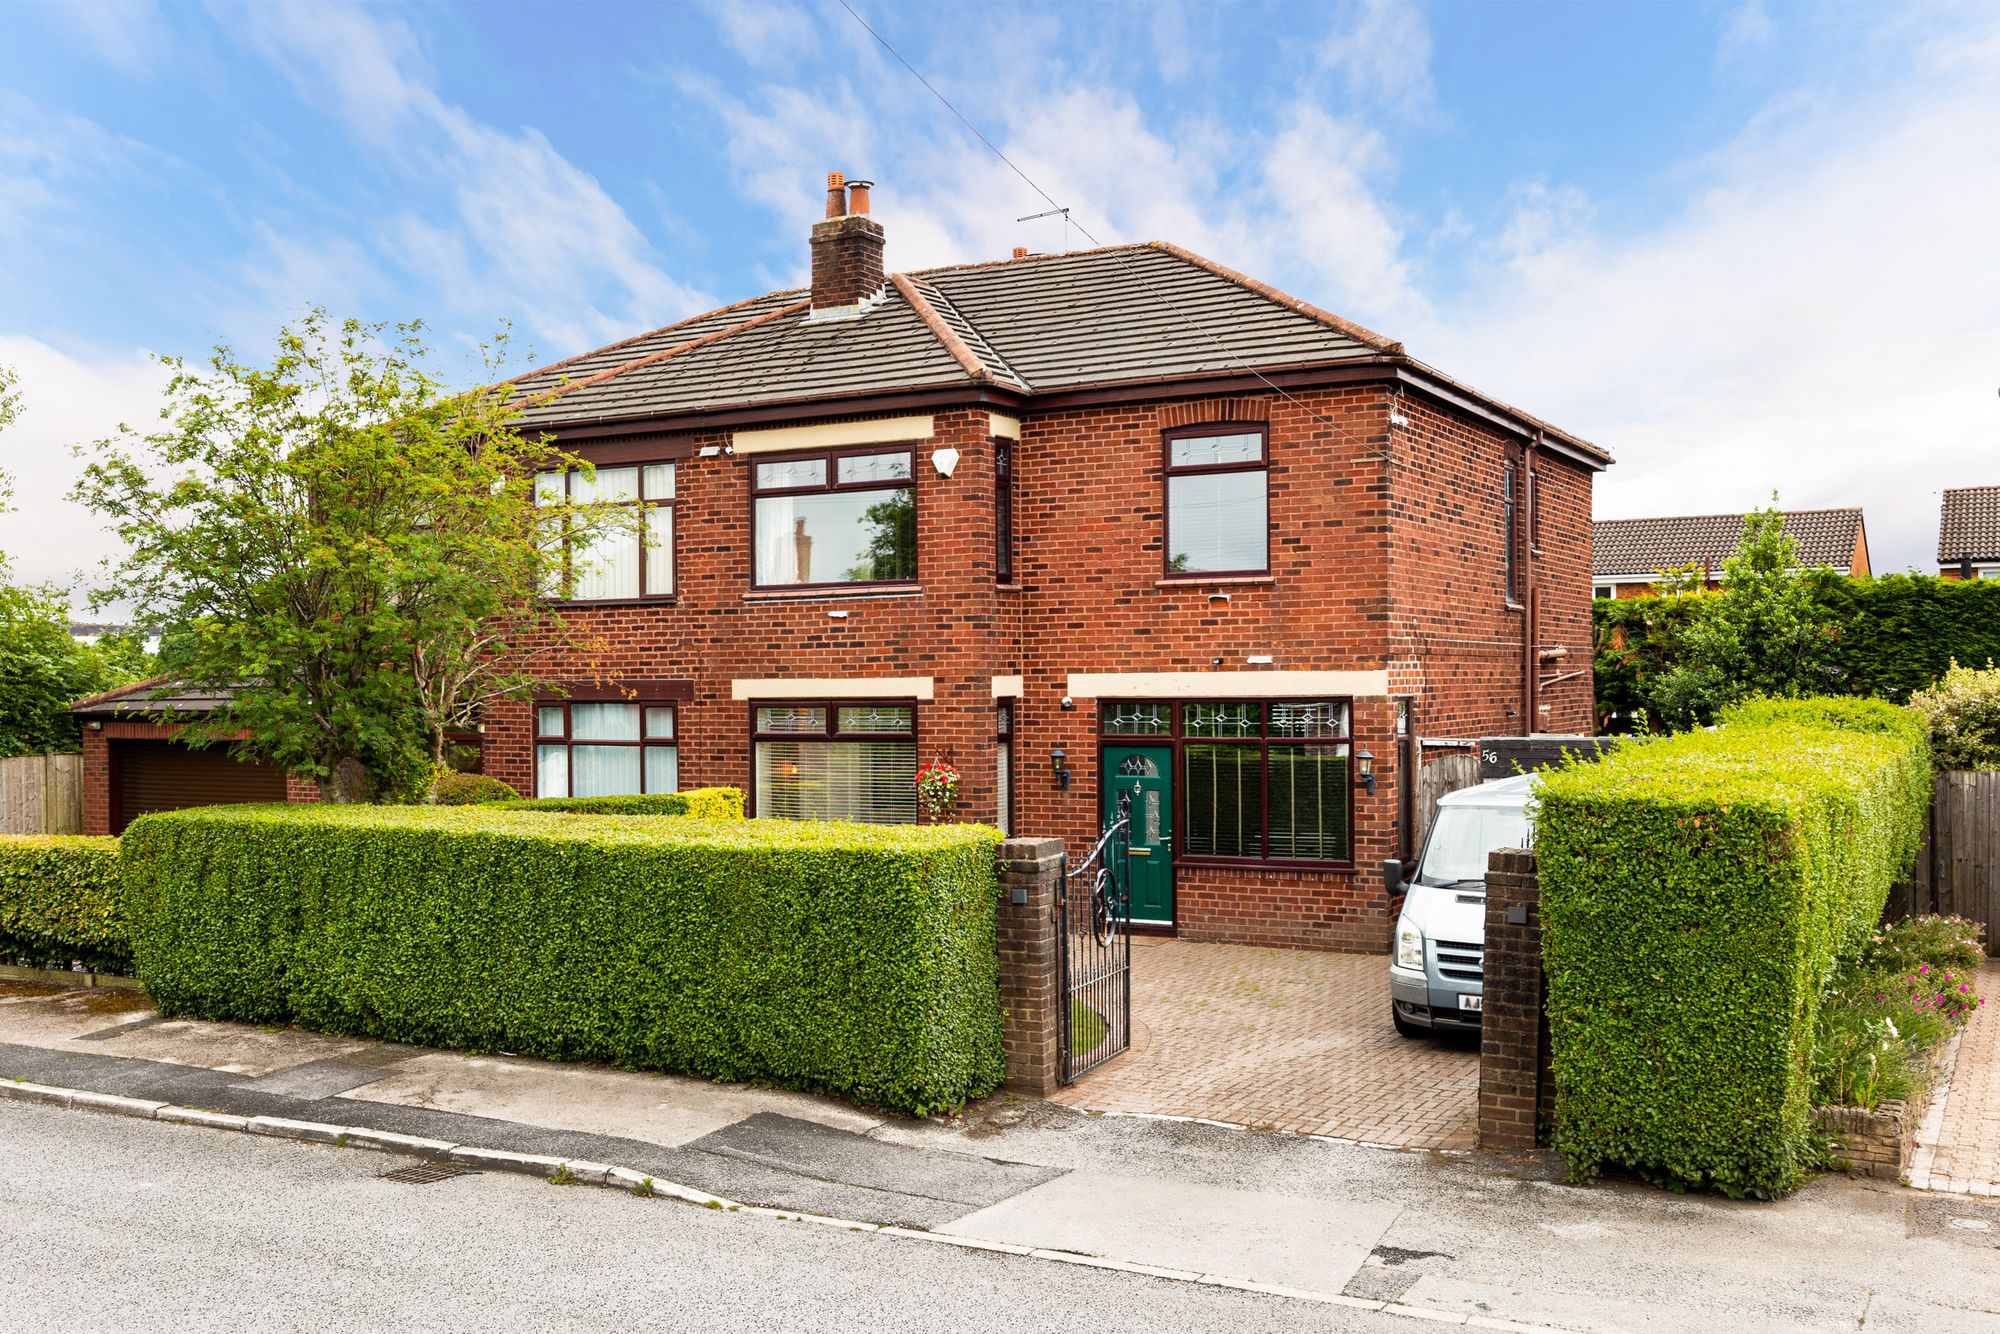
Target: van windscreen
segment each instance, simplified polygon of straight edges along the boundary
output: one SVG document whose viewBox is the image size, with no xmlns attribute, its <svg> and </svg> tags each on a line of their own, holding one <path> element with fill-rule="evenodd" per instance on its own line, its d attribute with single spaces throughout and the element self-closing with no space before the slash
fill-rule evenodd
<svg viewBox="0 0 2000 1334">
<path fill-rule="evenodd" d="M 1441 807 L 1426 844 L 1417 876 L 1418 883 L 1437 887 L 1486 879 L 1489 852 L 1498 848 L 1520 848 L 1528 845 L 1528 825 L 1524 810 L 1453 806 Z"/>
</svg>

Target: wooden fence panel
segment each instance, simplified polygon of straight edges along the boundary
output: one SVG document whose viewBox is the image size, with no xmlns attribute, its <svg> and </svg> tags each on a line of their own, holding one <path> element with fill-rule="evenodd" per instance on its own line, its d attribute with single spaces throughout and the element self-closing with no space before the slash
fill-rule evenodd
<svg viewBox="0 0 2000 1334">
<path fill-rule="evenodd" d="M 83 757 L 79 754 L 52 754 L 0 758 L 0 834 L 74 834 L 82 831 L 82 789 Z"/>
<path fill-rule="evenodd" d="M 1946 772 L 1937 776 L 1928 843 L 1908 886 L 1899 887 L 1891 900 L 1892 913 L 1899 905 L 1899 896 L 1907 895 L 1907 912 L 1936 912 L 1966 917 L 1984 924 L 1989 955 L 2000 955 L 2000 866 L 2000 771 L 1956 772 Z"/>
<path fill-rule="evenodd" d="M 1477 784 L 1480 780 L 1480 760 L 1476 753 L 1453 753 L 1439 756 L 1423 763 L 1418 773 L 1413 821 L 1414 835 L 1413 850 L 1420 856 L 1430 826 L 1434 819 L 1439 798 L 1453 791 Z"/>
</svg>

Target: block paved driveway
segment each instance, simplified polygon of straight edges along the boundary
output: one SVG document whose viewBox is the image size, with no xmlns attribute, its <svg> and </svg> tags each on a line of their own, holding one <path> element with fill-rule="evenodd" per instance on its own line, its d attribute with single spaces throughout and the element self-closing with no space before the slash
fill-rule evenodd
<svg viewBox="0 0 2000 1334">
<path fill-rule="evenodd" d="M 1955 1063 L 1943 1098 L 1932 1106 L 1918 1134 L 1918 1147 L 1911 1164 L 1910 1183 L 1925 1189 L 1985 1195 L 2000 1195 L 2000 1012 L 2000 965 L 1990 961 L 1981 972 L 1976 988 L 1989 1003 L 1970 1018 L 1961 1034 Z"/>
<path fill-rule="evenodd" d="M 1391 1026 L 1386 957 L 1291 951 L 1135 936 L 1132 951 L 1133 1047 L 1059 1092 L 1053 1100 L 1079 1109 L 1185 1116 L 1410 1148 L 1470 1149 L 1476 1141 L 1477 1043 L 1466 1037 L 1402 1038 Z"/>
</svg>

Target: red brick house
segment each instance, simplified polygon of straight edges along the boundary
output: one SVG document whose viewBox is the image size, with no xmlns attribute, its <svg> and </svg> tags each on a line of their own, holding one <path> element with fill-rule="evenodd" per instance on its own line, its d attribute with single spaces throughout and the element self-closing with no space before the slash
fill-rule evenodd
<svg viewBox="0 0 2000 1334">
<path fill-rule="evenodd" d="M 769 293 L 522 376 L 528 423 L 594 462 L 596 479 L 549 477 L 542 483 L 641 507 L 646 535 L 589 555 L 568 611 L 604 642 L 611 684 L 576 682 L 486 716 L 483 769 L 527 793 L 576 795 L 726 784 L 745 788 L 753 815 L 913 820 L 916 766 L 943 757 L 964 774 L 957 815 L 1089 848 L 1104 817 L 1108 775 L 1136 779 L 1137 917 L 1193 937 L 1288 946 L 1379 950 L 1392 924 L 1376 863 L 1404 849 L 1416 737 L 1591 729 L 1591 485 L 1607 453 L 1418 362 L 1397 343 L 1179 248 L 1158 242 L 887 275 L 865 184 L 834 177 L 811 241 L 812 287 Z"/>
</svg>

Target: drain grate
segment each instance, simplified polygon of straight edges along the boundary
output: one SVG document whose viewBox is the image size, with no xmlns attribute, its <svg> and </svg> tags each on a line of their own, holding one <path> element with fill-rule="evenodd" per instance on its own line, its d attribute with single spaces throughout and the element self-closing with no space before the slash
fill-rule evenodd
<svg viewBox="0 0 2000 1334">
<path fill-rule="evenodd" d="M 411 1184 L 429 1184 L 465 1175 L 477 1174 L 477 1170 L 446 1162 L 421 1162 L 380 1174 L 380 1179 Z"/>
</svg>

